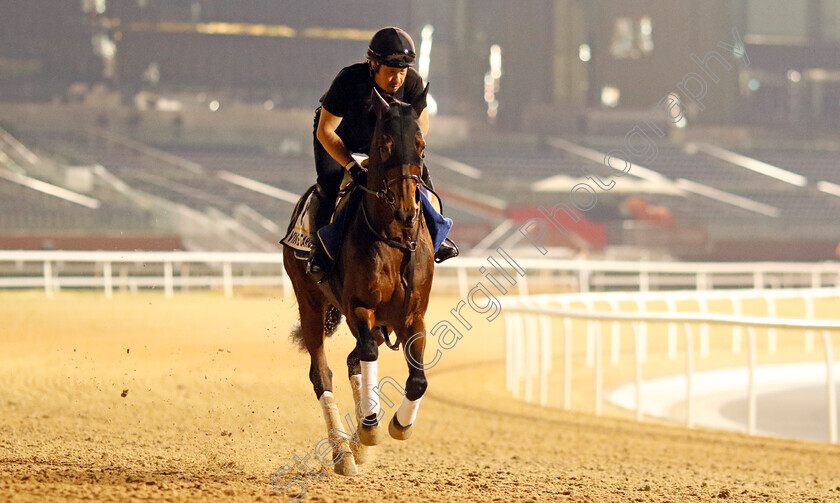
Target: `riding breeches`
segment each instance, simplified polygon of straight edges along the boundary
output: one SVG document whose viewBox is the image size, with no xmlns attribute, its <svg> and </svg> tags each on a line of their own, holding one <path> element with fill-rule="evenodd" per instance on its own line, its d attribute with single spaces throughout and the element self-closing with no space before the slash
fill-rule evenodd
<svg viewBox="0 0 840 503">
<path fill-rule="evenodd" d="M 321 187 L 328 201 L 334 202 L 338 194 L 345 172 L 344 167 L 335 160 L 326 150 L 317 138 L 317 129 L 320 116 L 320 106 L 316 111 L 314 121 L 313 140 L 314 154 L 317 176 L 317 182 Z"/>
</svg>

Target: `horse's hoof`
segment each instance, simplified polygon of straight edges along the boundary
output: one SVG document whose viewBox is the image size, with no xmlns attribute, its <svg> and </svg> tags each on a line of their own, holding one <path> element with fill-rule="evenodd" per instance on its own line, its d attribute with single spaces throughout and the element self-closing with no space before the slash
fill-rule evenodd
<svg viewBox="0 0 840 503">
<path fill-rule="evenodd" d="M 336 474 L 344 476 L 354 476 L 358 475 L 358 471 L 354 457 L 352 452 L 345 451 L 342 457 L 334 466 L 334 470 Z"/>
<path fill-rule="evenodd" d="M 384 430 L 378 422 L 377 424 L 373 426 L 359 425 L 358 432 L 361 444 L 365 446 L 374 446 L 380 444 L 384 438 Z"/>
<path fill-rule="evenodd" d="M 363 464 L 371 459 L 372 452 L 367 448 L 369 447 L 358 442 L 352 442 L 350 445 L 356 464 Z"/>
<path fill-rule="evenodd" d="M 389 433 L 392 438 L 399 440 L 404 440 L 408 439 L 411 435 L 413 430 L 413 425 L 405 426 L 400 425 L 395 414 L 393 418 L 389 425 Z"/>
</svg>

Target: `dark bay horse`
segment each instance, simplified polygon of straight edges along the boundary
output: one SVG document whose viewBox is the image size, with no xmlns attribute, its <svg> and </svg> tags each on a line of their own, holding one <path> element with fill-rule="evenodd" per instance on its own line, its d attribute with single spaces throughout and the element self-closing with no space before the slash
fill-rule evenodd
<svg viewBox="0 0 840 503">
<path fill-rule="evenodd" d="M 389 434 L 396 439 L 408 439 L 427 382 L 422 368 L 426 329 L 424 320 L 433 276 L 433 243 L 422 212 L 419 188 L 425 145 L 418 123 L 419 114 L 425 106 L 428 86 L 418 102 L 410 104 L 386 100 L 374 89 L 371 96 L 372 108 L 377 118 L 371 147 L 364 198 L 348 223 L 343 245 L 327 282 L 316 284 L 305 272 L 306 262 L 295 258 L 292 248 L 284 248 L 284 266 L 291 279 L 299 306 L 300 326 L 293 334 L 311 356 L 310 379 L 323 411 L 332 451 L 332 460 L 322 458 L 323 463 L 343 475 L 356 475 L 356 462 L 365 462 L 366 447 L 380 443 L 385 436 L 379 422 L 382 416 L 377 366 L 378 346 L 385 340 L 393 350 L 401 345 L 409 366 L 403 401 L 389 424 Z M 355 425 L 342 425 L 333 393 L 332 373 L 325 358 L 324 341 L 340 321 L 339 311 L 344 315 L 357 344 L 346 360 L 355 404 Z M 393 332 L 397 338 L 392 345 L 389 335 Z"/>
</svg>

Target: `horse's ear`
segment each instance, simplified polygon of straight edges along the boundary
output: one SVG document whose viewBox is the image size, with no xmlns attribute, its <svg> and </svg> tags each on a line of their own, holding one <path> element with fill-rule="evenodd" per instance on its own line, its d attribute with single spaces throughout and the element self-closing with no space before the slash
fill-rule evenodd
<svg viewBox="0 0 840 503">
<path fill-rule="evenodd" d="M 389 103 L 383 98 L 374 86 L 371 93 L 371 105 L 373 110 L 378 118 L 382 118 L 386 114 L 390 108 Z"/>
<path fill-rule="evenodd" d="M 425 87 L 423 92 L 417 97 L 411 105 L 419 117 L 419 116 L 426 107 L 427 105 L 427 98 L 429 90 L 429 84 L 427 83 Z"/>
</svg>

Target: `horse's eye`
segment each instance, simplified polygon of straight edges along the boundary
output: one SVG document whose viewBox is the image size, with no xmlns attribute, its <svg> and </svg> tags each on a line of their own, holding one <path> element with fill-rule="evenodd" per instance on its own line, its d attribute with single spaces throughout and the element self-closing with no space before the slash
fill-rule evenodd
<svg viewBox="0 0 840 503">
<path fill-rule="evenodd" d="M 392 150 L 393 142 L 390 137 L 384 136 L 380 142 L 379 147 L 379 151 L 380 157 L 384 160 L 390 157 Z"/>
<path fill-rule="evenodd" d="M 418 134 L 415 138 L 415 144 L 416 150 L 418 154 L 421 158 L 425 158 L 425 142 L 422 137 L 422 135 L 418 133 Z"/>
</svg>

